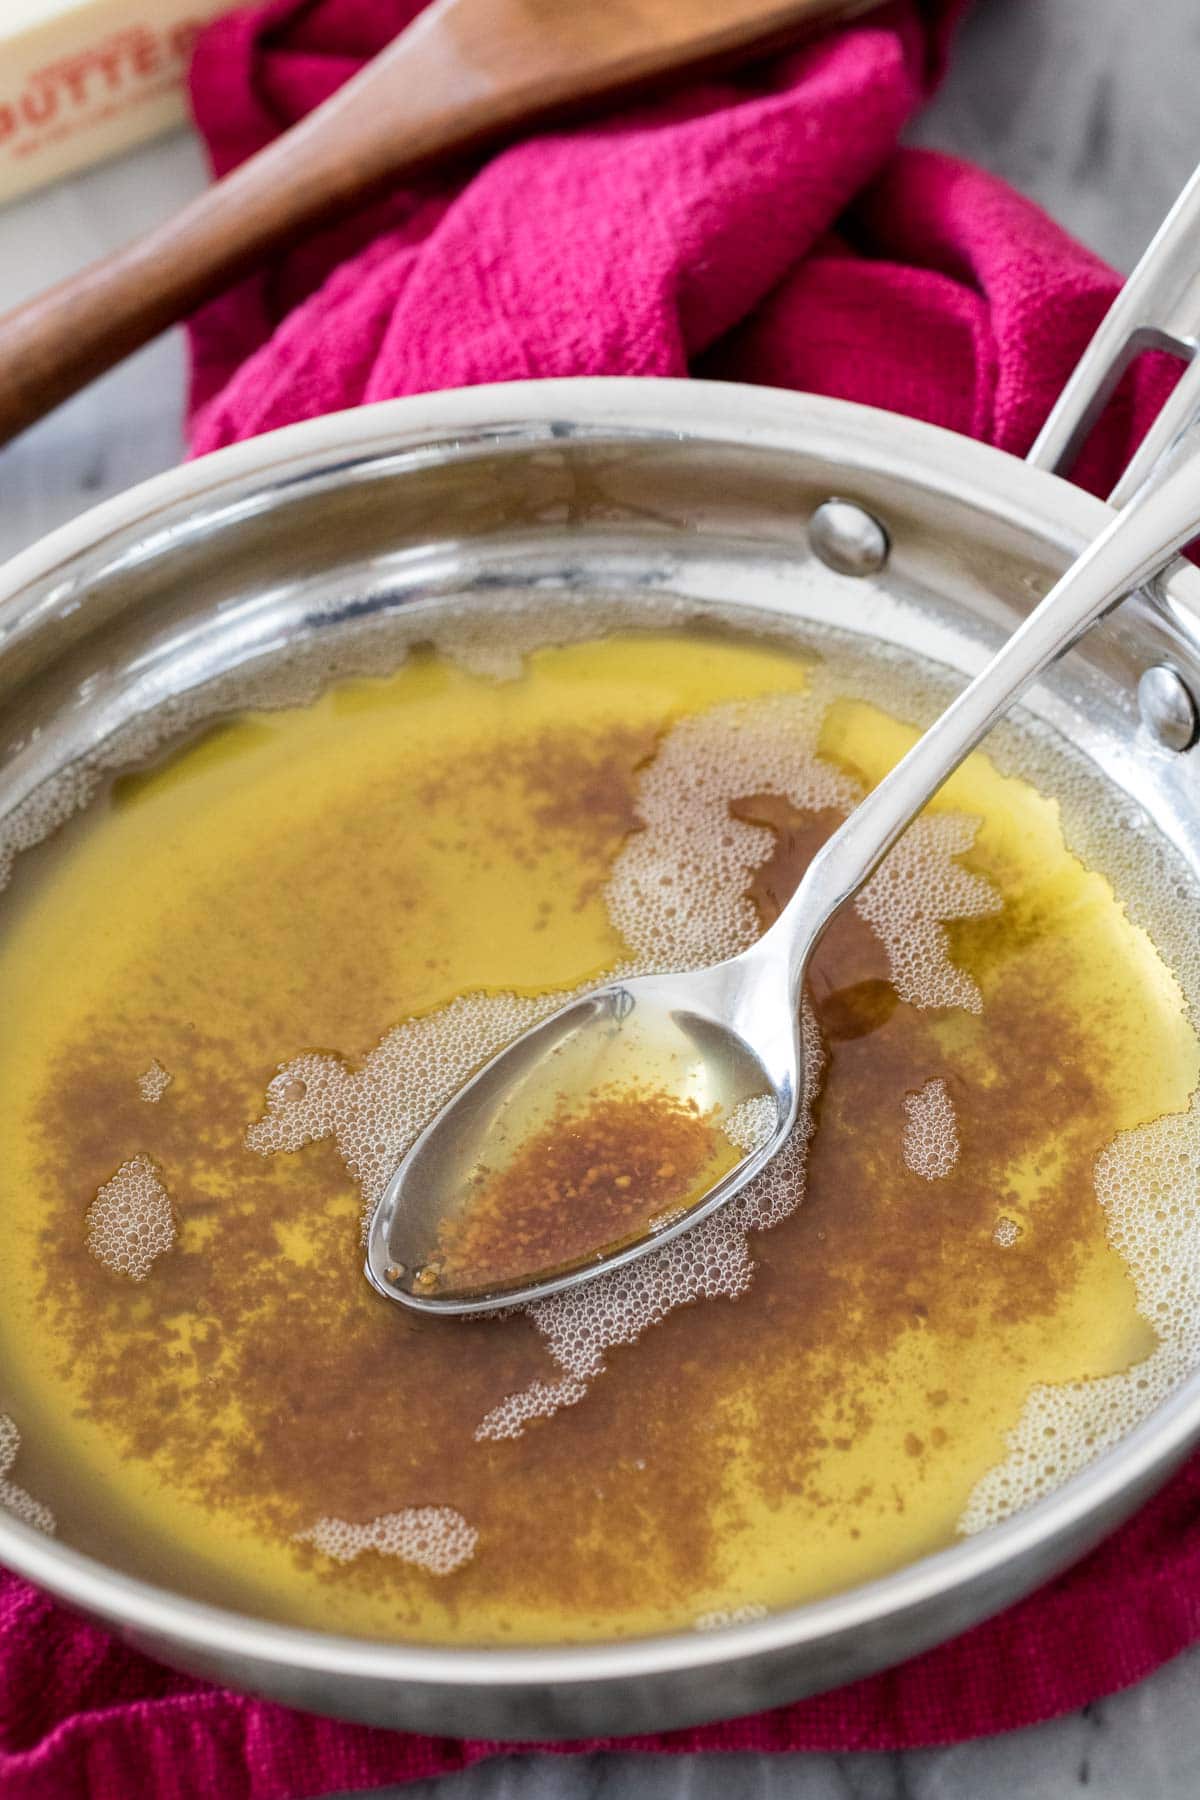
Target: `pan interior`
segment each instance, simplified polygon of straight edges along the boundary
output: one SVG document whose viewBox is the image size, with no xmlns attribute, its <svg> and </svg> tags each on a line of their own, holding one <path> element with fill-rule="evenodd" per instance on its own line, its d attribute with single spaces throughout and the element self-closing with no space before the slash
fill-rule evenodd
<svg viewBox="0 0 1200 1800">
<path fill-rule="evenodd" d="M 4 904 L 6 1196 L 4 1410 L 13 1423 L 9 1503 L 51 1508 L 63 1540 L 162 1584 L 265 1616 L 374 1636 L 475 1643 L 568 1641 L 723 1623 L 855 1585 L 1002 1518 L 1083 1466 L 1187 1374 L 1190 1340 L 1150 1265 L 1191 1242 L 1171 1184 L 1191 1154 L 1193 881 L 1172 823 L 1108 779 L 1122 734 L 1119 638 L 1098 648 L 1085 710 L 1065 669 L 941 796 L 909 871 L 834 929 L 813 978 L 825 1066 L 813 1069 L 807 1195 L 793 1210 L 807 1146 L 701 1269 L 665 1269 L 657 1295 L 614 1299 L 619 1317 L 416 1326 L 368 1292 L 359 1272 L 358 1222 L 413 1119 L 394 1110 L 438 1061 L 453 1069 L 622 961 L 705 961 L 767 922 L 821 838 L 943 703 L 998 621 L 961 603 L 986 577 L 1019 606 L 1042 579 L 1036 566 L 1000 584 L 1000 550 L 976 544 L 948 594 L 930 586 L 929 545 L 895 508 L 893 570 L 873 584 L 836 576 L 793 545 L 766 556 L 733 531 L 698 548 L 630 527 L 490 540 L 275 582 L 149 620 L 144 602 L 108 622 L 108 686 L 62 659 L 41 671 L 46 726 L 13 755 L 8 839 L 20 850 Z M 1165 1215 L 1149 1256 L 1130 1193 Z M 686 906 L 663 900 L 662 875 L 688 886 Z M 284 616 L 294 629 L 283 653 L 266 643 Z"/>
</svg>

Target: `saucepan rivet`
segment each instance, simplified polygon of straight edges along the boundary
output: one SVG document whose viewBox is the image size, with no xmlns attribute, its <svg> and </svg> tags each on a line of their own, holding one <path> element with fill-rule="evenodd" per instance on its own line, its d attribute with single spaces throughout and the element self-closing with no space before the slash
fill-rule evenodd
<svg viewBox="0 0 1200 1800">
<path fill-rule="evenodd" d="M 1160 664 L 1147 668 L 1140 677 L 1137 693 L 1141 720 L 1148 732 L 1163 747 L 1176 751 L 1187 750 L 1196 739 L 1200 721 L 1195 701 L 1183 678 L 1169 666 Z"/>
<path fill-rule="evenodd" d="M 830 568 L 841 574 L 860 577 L 877 573 L 885 566 L 890 550 L 888 534 L 880 522 L 856 503 L 832 496 L 816 508 L 809 525 L 809 541 L 814 554 Z"/>
</svg>

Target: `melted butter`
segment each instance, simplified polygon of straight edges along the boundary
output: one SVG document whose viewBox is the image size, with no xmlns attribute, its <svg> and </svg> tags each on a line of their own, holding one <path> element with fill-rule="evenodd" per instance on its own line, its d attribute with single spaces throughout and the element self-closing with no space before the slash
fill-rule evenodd
<svg viewBox="0 0 1200 1800">
<path fill-rule="evenodd" d="M 1118 1131 L 1187 1106 L 1198 1049 L 1173 978 L 1102 879 L 1065 850 L 1054 803 L 976 754 L 937 802 L 983 821 L 966 861 L 1003 895 L 1003 911 L 950 926 L 954 958 L 978 983 L 984 1007 L 920 1009 L 897 1000 L 880 940 L 848 910 L 823 942 L 811 986 L 828 1053 L 803 1207 L 755 1243 L 756 1277 L 742 1299 L 688 1305 L 612 1357 L 583 1401 L 509 1442 L 478 1442 L 474 1424 L 507 1395 L 556 1374 L 528 1321 L 416 1321 L 370 1292 L 360 1272 L 359 1197 L 331 1142 L 263 1160 L 243 1142 L 279 1059 L 307 1045 L 362 1060 L 387 1027 L 475 990 L 536 995 L 569 988 L 614 966 L 625 951 L 604 907 L 604 877 L 636 820 L 637 778 L 672 721 L 723 701 L 803 690 L 809 669 L 783 648 L 648 634 L 536 652 L 521 679 L 495 684 L 427 655 L 385 681 L 344 685 L 307 709 L 225 725 L 148 774 L 124 780 L 57 848 L 20 869 L 0 949 L 6 1023 L 0 1053 L 3 1399 L 22 1427 L 19 1481 L 56 1510 L 63 1539 L 203 1597 L 335 1630 L 449 1641 L 562 1640 L 685 1625 L 708 1611 L 785 1604 L 869 1578 L 950 1541 L 973 1486 L 998 1460 L 1031 1386 L 1126 1370 L 1155 1346 L 1092 1190 L 1092 1162 Z M 85 1245 L 87 1209 L 123 1163 L 148 1156 L 170 1196 L 176 1239 L 137 1284 L 92 1260 Z M 319 1551 L 318 1519 L 377 1521 L 407 1509 L 453 1509 L 478 1536 L 467 1559 L 443 1575 L 368 1550 L 345 1564 Z M 908 746 L 913 730 L 865 701 L 842 698 L 825 715 L 821 753 L 869 784 Z M 751 889 L 765 923 L 837 816 L 801 815 L 750 792 L 734 811 L 770 824 L 776 849 Z M 905 1098 L 938 1079 L 953 1103 L 960 1148 L 951 1173 L 931 1182 L 904 1163 Z M 174 1080 L 149 1106 L 137 1078 L 155 1060 Z M 1020 1226 L 1016 1242 L 996 1242 L 1001 1216 Z"/>
</svg>

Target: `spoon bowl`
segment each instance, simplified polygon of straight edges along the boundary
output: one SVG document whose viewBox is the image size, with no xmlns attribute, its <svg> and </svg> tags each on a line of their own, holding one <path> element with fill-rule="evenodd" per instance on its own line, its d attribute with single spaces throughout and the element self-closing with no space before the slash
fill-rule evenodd
<svg viewBox="0 0 1200 1800">
<path fill-rule="evenodd" d="M 796 1119 L 801 1048 L 799 1013 L 789 1002 L 786 980 L 764 980 L 764 940 L 743 955 L 696 973 L 637 976 L 611 983 L 569 1002 L 494 1056 L 418 1136 L 388 1185 L 371 1223 L 365 1269 L 378 1291 L 417 1310 L 443 1314 L 468 1313 L 527 1303 L 589 1279 L 598 1266 L 618 1267 L 671 1239 L 726 1202 L 759 1171 L 781 1145 Z M 444 1255 L 444 1230 L 493 1171 L 505 1168 L 536 1133 L 553 1128 L 556 1114 L 573 1117 L 592 1095 L 650 1093 L 713 1123 L 725 1153 L 716 1177 L 666 1210 L 643 1209 L 637 1230 L 609 1242 L 591 1242 L 541 1267 L 496 1267 L 487 1278 L 458 1279 Z M 754 1002 L 763 993 L 774 995 L 774 1006 Z"/>
</svg>

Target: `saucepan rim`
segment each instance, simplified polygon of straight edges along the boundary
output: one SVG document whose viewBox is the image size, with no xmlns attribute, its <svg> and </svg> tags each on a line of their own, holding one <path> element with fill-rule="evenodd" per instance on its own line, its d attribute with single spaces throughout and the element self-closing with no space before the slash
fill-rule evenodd
<svg viewBox="0 0 1200 1800">
<path fill-rule="evenodd" d="M 567 437 L 691 441 L 818 454 L 828 444 L 832 472 L 896 473 L 1073 553 L 1113 515 L 1104 502 L 1010 455 L 935 426 L 843 401 L 734 384 L 661 379 L 572 378 L 493 385 L 386 401 L 287 427 L 170 470 L 84 513 L 0 567 L 0 649 L 60 604 L 74 581 L 133 530 L 167 548 L 181 507 L 203 514 L 245 504 L 315 474 L 414 450 L 454 453 L 508 439 L 527 445 Z M 1200 1369 L 1141 1424 L 1048 1496 L 1008 1520 L 868 1583 L 722 1630 L 538 1647 L 450 1647 L 346 1637 L 262 1620 L 140 1580 L 33 1530 L 0 1510 L 0 1561 L 48 1591 L 125 1631 L 155 1641 L 286 1669 L 418 1688 L 588 1685 L 707 1668 L 835 1639 L 942 1600 L 1023 1558 L 1055 1567 L 1055 1549 L 1129 1491 L 1147 1489 L 1200 1433 Z M 1196 612 L 1197 579 L 1188 572 L 1170 584 L 1173 599 Z"/>
</svg>

